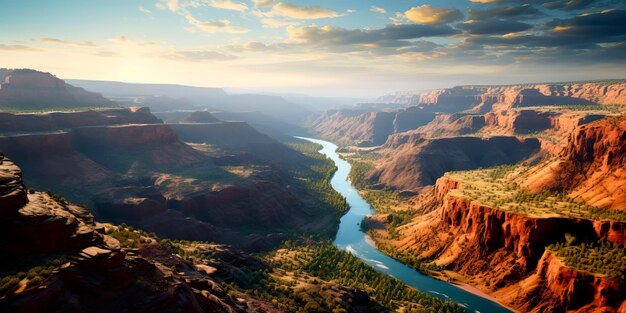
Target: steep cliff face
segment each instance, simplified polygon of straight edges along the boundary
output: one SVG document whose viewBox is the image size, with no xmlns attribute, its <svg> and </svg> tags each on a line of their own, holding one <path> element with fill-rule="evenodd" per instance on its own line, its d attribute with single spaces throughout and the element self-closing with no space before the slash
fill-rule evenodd
<svg viewBox="0 0 626 313">
<path fill-rule="evenodd" d="M 511 294 L 512 289 L 521 286 L 528 288 L 528 292 L 511 298 L 513 303 L 522 310 L 527 311 L 541 312 L 553 310 L 555 308 L 563 308 L 574 311 L 583 312 L 601 311 L 610 312 L 614 311 L 621 312 L 626 308 L 623 303 L 626 292 L 626 283 L 582 271 L 578 271 L 565 265 L 562 261 L 549 250 L 546 250 L 539 261 L 535 273 L 521 281 L 518 285 L 505 288 L 497 293 L 502 294 Z"/>
<path fill-rule="evenodd" d="M 583 82 L 536 84 L 501 86 L 464 86 L 430 91 L 411 97 L 404 95 L 397 99 L 390 97 L 385 98 L 394 103 L 401 102 L 410 105 L 427 104 L 441 106 L 449 110 L 458 111 L 470 109 L 484 113 L 494 108 L 506 108 L 551 105 L 572 105 L 576 104 L 587 105 L 597 104 L 601 105 L 626 104 L 626 81 L 601 81 L 599 82 Z"/>
<path fill-rule="evenodd" d="M 603 120 L 579 127 L 572 133 L 567 146 L 559 156 L 537 167 L 528 175 L 528 179 L 523 185 L 533 191 L 540 191 L 546 189 L 567 191 L 572 197 L 580 197 L 592 205 L 600 207 L 622 210 L 626 208 L 626 164 L 626 117 L 622 116 Z"/>
<path fill-rule="evenodd" d="M 22 69 L 18 70 L 5 70 L 1 72 L 0 79 L 0 107 L 6 107 L 16 109 L 36 109 L 54 107 L 62 108 L 81 107 L 113 107 L 118 105 L 106 99 L 99 94 L 86 91 L 84 89 L 75 87 L 67 84 L 63 81 L 50 74 L 33 70 Z"/>
<path fill-rule="evenodd" d="M 546 247 L 554 242 L 563 242 L 569 237 L 591 242 L 603 239 L 624 246 L 625 222 L 591 220 L 576 218 L 552 217 L 540 218 L 487 206 L 459 196 L 453 191 L 463 187 L 461 183 L 444 176 L 437 181 L 435 188 L 428 191 L 429 196 L 421 196 L 419 206 L 436 208 L 429 213 L 416 217 L 408 223 L 399 227 L 397 239 L 385 239 L 401 251 L 421 257 L 462 275 L 471 284 L 491 294 L 500 301 L 523 311 L 541 312 L 558 309 L 585 312 L 601 308 L 609 312 L 615 312 L 624 300 L 624 282 L 607 278 L 566 267 L 547 252 Z"/>
<path fill-rule="evenodd" d="M 12 155 L 27 171 L 26 179 L 35 186 L 42 186 L 50 181 L 54 181 L 61 185 L 68 185 L 89 184 L 101 182 L 107 179 L 111 173 L 108 169 L 90 159 L 76 148 L 72 133 L 60 132 L 56 133 L 12 136 L 0 136 L 0 151 Z"/>
<path fill-rule="evenodd" d="M 150 124 L 144 125 L 96 126 L 92 127 L 77 128 L 73 132 L 74 141 L 78 149 L 97 162 L 118 172 L 125 172 L 138 167 L 165 167 L 174 168 L 186 166 L 196 163 L 204 159 L 202 155 L 189 146 L 178 140 L 176 132 L 165 124 Z"/>
<path fill-rule="evenodd" d="M 516 163 L 526 159 L 539 151 L 540 145 L 539 141 L 535 139 L 526 139 L 522 140 L 515 137 L 494 137 L 488 138 L 466 137 L 427 139 L 415 134 L 405 133 L 392 136 L 384 147 L 386 156 L 373 171 L 369 173 L 367 179 L 373 184 L 380 184 L 399 189 L 417 190 L 424 186 L 432 184 L 447 171 L 473 169 L 482 167 Z"/>
<path fill-rule="evenodd" d="M 334 111 L 330 111 L 319 117 L 312 124 L 312 129 L 324 137 L 333 139 L 343 143 L 354 144 L 361 146 L 374 146 L 383 144 L 390 135 L 397 133 L 415 129 L 429 122 L 435 118 L 435 114 L 427 110 L 417 107 L 413 107 L 405 109 L 391 112 L 371 112 L 361 109 Z"/>
</svg>

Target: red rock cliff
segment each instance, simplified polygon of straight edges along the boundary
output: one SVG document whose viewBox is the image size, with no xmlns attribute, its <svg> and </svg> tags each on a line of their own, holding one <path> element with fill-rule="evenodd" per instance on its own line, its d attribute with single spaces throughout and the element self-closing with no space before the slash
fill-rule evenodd
<svg viewBox="0 0 626 313">
<path fill-rule="evenodd" d="M 538 191 L 545 189 L 564 190 L 574 197 L 581 197 L 590 204 L 599 207 L 622 210 L 626 210 L 626 116 L 604 119 L 603 120 L 582 126 L 576 129 L 571 136 L 567 146 L 559 156 L 543 164 L 532 171 L 524 185 L 531 190 Z"/>
</svg>

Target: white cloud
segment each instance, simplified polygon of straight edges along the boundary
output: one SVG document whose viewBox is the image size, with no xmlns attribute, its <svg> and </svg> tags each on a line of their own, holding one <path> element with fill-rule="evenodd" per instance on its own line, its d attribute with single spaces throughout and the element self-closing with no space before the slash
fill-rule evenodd
<svg viewBox="0 0 626 313">
<path fill-rule="evenodd" d="M 267 8 L 272 6 L 277 3 L 277 0 L 252 0 L 253 4 L 257 7 L 262 8 Z"/>
<path fill-rule="evenodd" d="M 96 46 L 93 42 L 87 41 L 71 41 L 54 38 L 39 38 L 34 40 L 37 41 L 48 44 L 54 44 L 70 46 L 83 47 L 92 47 Z"/>
<path fill-rule="evenodd" d="M 209 4 L 212 7 L 221 9 L 238 11 L 243 12 L 248 10 L 248 6 L 244 3 L 239 2 L 235 2 L 231 0 L 211 0 Z"/>
<path fill-rule="evenodd" d="M 384 8 L 375 6 L 376 5 L 373 5 L 370 10 L 372 12 L 384 14 L 388 13 L 387 12 Z"/>
<path fill-rule="evenodd" d="M 180 8 L 180 6 L 178 0 L 167 0 L 166 2 L 166 6 L 170 11 L 175 12 L 179 10 Z"/>
<path fill-rule="evenodd" d="M 143 13 L 149 15 L 152 13 L 150 10 L 141 5 L 139 7 L 138 5 L 138 10 Z"/>
<path fill-rule="evenodd" d="M 297 19 L 314 19 L 329 18 L 333 18 L 341 16 L 340 14 L 336 12 L 326 8 L 318 7 L 313 7 L 301 6 L 292 4 L 284 3 L 277 3 L 268 14 L 271 16 L 280 16 L 292 18 Z"/>
<path fill-rule="evenodd" d="M 292 25 L 296 25 L 300 24 L 298 22 L 288 21 L 278 19 L 274 18 L 263 18 L 260 20 L 263 26 L 267 28 L 277 28 Z"/>
<path fill-rule="evenodd" d="M 447 23 L 460 20 L 464 17 L 462 13 L 457 9 L 436 8 L 429 5 L 421 5 L 423 6 L 414 7 L 407 11 L 405 13 L 406 18 L 416 23 L 434 25 Z"/>
<path fill-rule="evenodd" d="M 225 19 L 214 21 L 203 22 L 196 19 L 190 14 L 185 15 L 185 16 L 189 23 L 197 28 L 202 31 L 209 33 L 233 33 L 237 34 L 241 33 L 245 33 L 249 31 L 249 29 L 241 27 L 236 26 L 232 26 L 230 21 Z"/>
<path fill-rule="evenodd" d="M 6 51 L 25 52 L 32 52 L 41 51 L 40 49 L 28 46 L 17 44 L 18 45 L 10 44 L 0 44 L 0 50 Z"/>
</svg>

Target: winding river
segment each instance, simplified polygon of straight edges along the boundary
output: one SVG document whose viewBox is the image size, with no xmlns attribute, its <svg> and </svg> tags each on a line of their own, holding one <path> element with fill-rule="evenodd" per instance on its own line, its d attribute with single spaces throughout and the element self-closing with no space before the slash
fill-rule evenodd
<svg viewBox="0 0 626 313">
<path fill-rule="evenodd" d="M 330 142 L 311 138 L 297 137 L 302 139 L 322 145 L 321 153 L 329 157 L 336 165 L 338 169 L 331 181 L 332 187 L 347 199 L 350 209 L 341 219 L 339 229 L 334 244 L 340 249 L 349 251 L 380 272 L 390 275 L 421 291 L 442 299 L 454 301 L 465 308 L 467 312 L 510 312 L 508 309 L 490 300 L 464 290 L 456 286 L 420 273 L 414 269 L 399 262 L 386 255 L 367 242 L 366 234 L 361 231 L 359 225 L 364 216 L 374 213 L 370 205 L 361 197 L 356 189 L 351 184 L 348 177 L 351 167 L 348 162 L 340 158 L 336 152 L 337 146 Z"/>
</svg>

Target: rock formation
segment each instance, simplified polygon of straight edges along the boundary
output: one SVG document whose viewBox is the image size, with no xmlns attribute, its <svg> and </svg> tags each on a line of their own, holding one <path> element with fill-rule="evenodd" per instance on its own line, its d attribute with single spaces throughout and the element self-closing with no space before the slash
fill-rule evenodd
<svg viewBox="0 0 626 313">
<path fill-rule="evenodd" d="M 572 134 L 566 147 L 561 154 L 532 170 L 523 185 L 535 192 L 546 190 L 564 191 L 574 198 L 580 197 L 590 204 L 596 206 L 609 209 L 626 210 L 626 116 L 609 118 L 577 128 Z"/>
<path fill-rule="evenodd" d="M 112 107 L 117 105 L 96 93 L 86 91 L 83 89 L 72 86 L 57 78 L 51 74 L 27 69 L 18 69 L 12 70 L 4 69 L 0 69 L 0 108 L 4 107 L 18 110 L 23 109 L 69 108 L 76 107 Z"/>
</svg>

